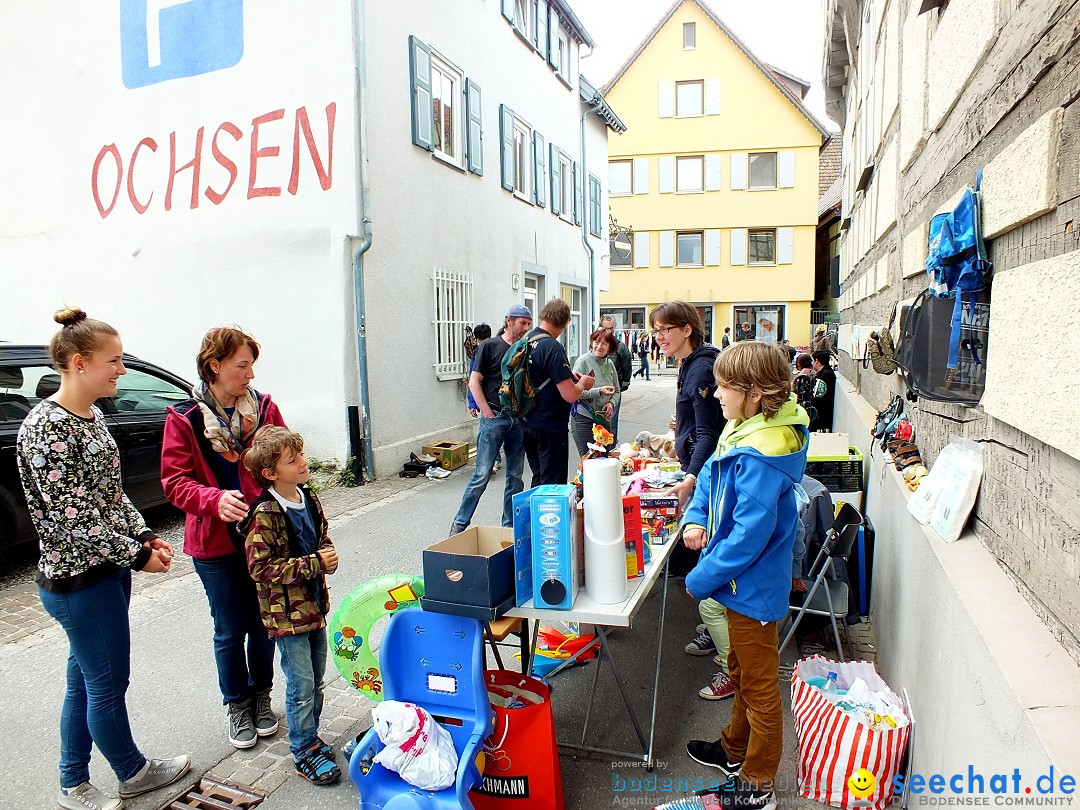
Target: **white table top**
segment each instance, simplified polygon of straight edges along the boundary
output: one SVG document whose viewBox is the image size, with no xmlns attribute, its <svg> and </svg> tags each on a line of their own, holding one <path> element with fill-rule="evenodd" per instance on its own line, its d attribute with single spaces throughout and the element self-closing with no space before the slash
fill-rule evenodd
<svg viewBox="0 0 1080 810">
<path fill-rule="evenodd" d="M 675 539 L 669 539 L 665 544 L 652 546 L 652 559 L 645 568 L 644 575 L 627 581 L 627 598 L 623 602 L 612 604 L 599 604 L 589 599 L 585 587 L 581 587 L 571 610 L 542 609 L 534 608 L 532 599 L 523 606 L 511 608 L 504 616 L 555 622 L 576 622 L 607 626 L 630 627 L 634 616 L 660 576 L 676 544 Z"/>
</svg>

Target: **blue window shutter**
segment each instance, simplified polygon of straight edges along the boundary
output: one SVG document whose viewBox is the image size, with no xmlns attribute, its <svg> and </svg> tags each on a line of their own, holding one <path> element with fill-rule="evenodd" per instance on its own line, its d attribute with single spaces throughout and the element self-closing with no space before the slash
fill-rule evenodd
<svg viewBox="0 0 1080 810">
<path fill-rule="evenodd" d="M 433 119 L 431 61 L 431 51 L 429 47 L 414 36 L 409 36 L 411 89 L 412 103 L 412 143 L 433 152 Z"/>
<path fill-rule="evenodd" d="M 534 32 L 534 45 L 536 49 L 541 55 L 546 57 L 548 46 L 548 35 L 547 26 L 549 10 L 547 0 L 535 0 L 535 12 L 536 24 Z"/>
<path fill-rule="evenodd" d="M 558 149 L 554 144 L 550 144 L 549 153 L 549 161 L 551 181 L 551 212 L 557 216 L 561 214 L 561 166 L 559 158 L 560 153 Z"/>
<path fill-rule="evenodd" d="M 560 25 L 560 19 L 553 7 L 549 7 L 548 39 L 547 48 L 547 58 L 550 65 L 557 70 L 561 69 L 558 63 L 559 50 L 558 45 L 558 37 Z"/>
<path fill-rule="evenodd" d="M 599 179 L 594 175 L 589 175 L 589 188 L 590 212 L 589 230 L 595 236 L 599 237 L 601 234 L 601 219 L 602 215 L 601 204 L 601 187 Z"/>
<path fill-rule="evenodd" d="M 573 218 L 574 224 L 580 225 L 582 213 L 581 211 L 582 203 L 582 179 L 579 164 L 575 161 L 573 164 L 573 192 L 574 196 L 573 205 Z"/>
<path fill-rule="evenodd" d="M 509 22 L 513 23 L 515 16 L 515 0 L 502 0 L 501 5 L 503 15 Z"/>
<path fill-rule="evenodd" d="M 466 91 L 467 153 L 468 171 L 478 175 L 483 175 L 483 151 L 481 109 L 481 89 L 472 79 L 466 79 Z"/>
<path fill-rule="evenodd" d="M 534 130 L 533 135 L 534 170 L 534 201 L 539 207 L 544 207 L 546 203 L 546 179 L 545 175 L 546 147 L 545 140 L 539 132 Z"/>
<path fill-rule="evenodd" d="M 500 113 L 501 155 L 501 181 L 504 188 L 511 191 L 515 189 L 515 149 L 513 119 L 513 111 L 504 104 L 500 104 Z"/>
</svg>

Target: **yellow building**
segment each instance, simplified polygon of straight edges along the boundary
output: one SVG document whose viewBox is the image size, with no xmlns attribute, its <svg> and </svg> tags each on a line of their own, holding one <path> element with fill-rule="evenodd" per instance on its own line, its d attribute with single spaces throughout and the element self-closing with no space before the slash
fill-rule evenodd
<svg viewBox="0 0 1080 810">
<path fill-rule="evenodd" d="M 736 335 L 741 323 L 750 323 L 757 339 L 806 345 L 810 338 L 810 307 L 814 294 L 815 232 L 817 221 L 819 148 L 829 135 L 801 103 L 809 84 L 762 63 L 707 6 L 694 0 L 677 0 L 603 91 L 628 128 L 624 135 L 609 134 L 609 203 L 619 227 L 632 229 L 633 237 L 611 240 L 609 290 L 601 295 L 601 311 L 614 315 L 621 326 L 631 329 L 647 326 L 647 310 L 665 300 L 683 299 L 701 307 L 708 340 L 719 345 L 726 326 Z"/>
</svg>

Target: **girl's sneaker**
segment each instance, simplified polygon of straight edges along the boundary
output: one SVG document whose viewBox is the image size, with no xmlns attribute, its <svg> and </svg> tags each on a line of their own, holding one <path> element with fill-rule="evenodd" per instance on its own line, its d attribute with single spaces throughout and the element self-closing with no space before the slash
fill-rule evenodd
<svg viewBox="0 0 1080 810">
<path fill-rule="evenodd" d="M 717 652 L 716 647 L 707 628 L 698 633 L 698 635 L 684 647 L 686 653 L 697 656 L 711 655 Z"/>
<path fill-rule="evenodd" d="M 330 785 L 339 781 L 341 777 L 341 772 L 338 766 L 325 755 L 320 742 L 316 741 L 309 749 L 296 758 L 294 762 L 296 773 L 314 784 L 321 785 Z"/>
<path fill-rule="evenodd" d="M 57 801 L 58 806 L 66 810 L 121 810 L 123 803 L 121 799 L 107 796 L 89 782 L 85 782 L 73 788 L 60 790 Z"/>
</svg>

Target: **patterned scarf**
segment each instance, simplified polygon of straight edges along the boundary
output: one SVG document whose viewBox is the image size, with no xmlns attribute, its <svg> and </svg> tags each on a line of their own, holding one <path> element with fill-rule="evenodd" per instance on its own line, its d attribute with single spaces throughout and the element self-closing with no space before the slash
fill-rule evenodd
<svg viewBox="0 0 1080 810">
<path fill-rule="evenodd" d="M 208 386 L 200 381 L 192 391 L 193 398 L 201 410 L 204 422 L 204 434 L 216 452 L 229 462 L 237 462 L 255 432 L 260 427 L 258 401 L 254 390 L 248 386 L 244 395 L 237 402 L 231 417 L 227 415 L 225 410 L 214 398 Z"/>
</svg>

